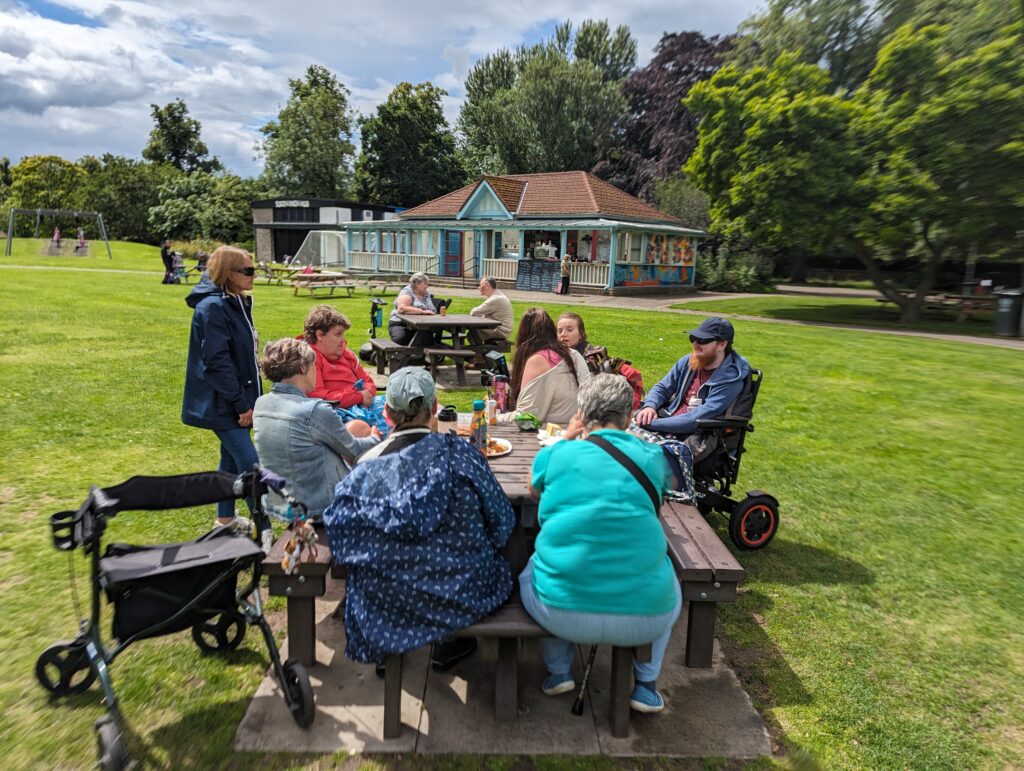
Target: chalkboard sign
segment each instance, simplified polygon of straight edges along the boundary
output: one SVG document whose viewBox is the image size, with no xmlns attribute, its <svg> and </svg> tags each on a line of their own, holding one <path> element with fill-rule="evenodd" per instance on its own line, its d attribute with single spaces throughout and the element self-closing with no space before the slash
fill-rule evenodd
<svg viewBox="0 0 1024 771">
<path fill-rule="evenodd" d="M 525 259 L 519 261 L 516 282 L 516 289 L 539 291 L 552 291 L 559 282 L 561 277 L 560 264 L 557 260 L 539 260 Z"/>
</svg>

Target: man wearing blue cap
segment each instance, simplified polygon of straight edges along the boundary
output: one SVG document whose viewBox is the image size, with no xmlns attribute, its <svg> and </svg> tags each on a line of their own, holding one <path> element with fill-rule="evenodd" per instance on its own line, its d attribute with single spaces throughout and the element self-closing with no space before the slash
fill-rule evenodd
<svg viewBox="0 0 1024 771">
<path fill-rule="evenodd" d="M 728 320 L 720 318 L 707 318 L 688 334 L 693 351 L 678 361 L 667 375 L 650 390 L 635 418 L 637 424 L 656 433 L 676 435 L 681 438 L 695 434 L 697 420 L 721 417 L 741 393 L 750 371 L 749 362 L 733 350 L 734 328 Z M 702 454 L 692 447 L 697 461 Z"/>
</svg>

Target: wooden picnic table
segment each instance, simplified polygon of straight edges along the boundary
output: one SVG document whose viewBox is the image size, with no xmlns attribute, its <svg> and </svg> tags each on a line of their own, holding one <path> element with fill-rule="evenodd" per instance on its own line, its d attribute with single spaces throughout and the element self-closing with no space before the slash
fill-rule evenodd
<svg viewBox="0 0 1024 771">
<path fill-rule="evenodd" d="M 413 334 L 407 347 L 410 351 L 427 359 L 436 378 L 436 366 L 446 357 L 455 362 L 458 385 L 466 386 L 465 364 L 467 359 L 472 360 L 493 349 L 494 345 L 487 345 L 480 332 L 497 328 L 501 323 L 493 319 L 461 314 L 414 315 L 398 314 L 401 321 Z M 438 332 L 442 332 L 442 344 L 446 341 L 452 347 L 446 348 L 438 346 L 435 341 Z"/>
</svg>

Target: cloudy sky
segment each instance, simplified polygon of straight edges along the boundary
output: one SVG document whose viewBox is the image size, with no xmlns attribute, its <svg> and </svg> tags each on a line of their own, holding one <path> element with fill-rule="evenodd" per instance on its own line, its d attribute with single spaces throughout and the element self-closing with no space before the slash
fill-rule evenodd
<svg viewBox="0 0 1024 771">
<path fill-rule="evenodd" d="M 556 0 L 492 3 L 463 0 L 386 0 L 354 2 L 239 0 L 47 0 L 0 0 L 0 155 L 15 161 L 28 154 L 55 154 L 71 159 L 104 152 L 139 157 L 151 126 L 150 103 L 164 104 L 180 96 L 202 124 L 203 141 L 236 173 L 255 174 L 262 168 L 252 151 L 261 125 L 274 116 L 288 97 L 287 81 L 315 62 L 330 68 L 351 89 L 354 109 L 368 114 L 399 81 L 431 81 L 449 91 L 446 113 L 451 122 L 458 114 L 466 71 L 480 57 L 496 49 L 545 39 L 559 21 L 607 18 L 614 25 L 626 23 L 638 41 L 640 62 L 645 62 L 663 32 L 695 29 L 710 34 L 726 34 L 761 4 L 758 0 L 597 0 L 587 3 Z"/>
</svg>

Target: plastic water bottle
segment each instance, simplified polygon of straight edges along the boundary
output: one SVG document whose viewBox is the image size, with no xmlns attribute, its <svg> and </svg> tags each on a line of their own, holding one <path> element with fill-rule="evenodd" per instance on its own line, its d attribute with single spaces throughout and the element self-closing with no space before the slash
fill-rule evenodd
<svg viewBox="0 0 1024 771">
<path fill-rule="evenodd" d="M 470 443 L 480 451 L 485 457 L 488 440 L 488 429 L 485 411 L 485 402 L 479 399 L 474 401 L 473 406 L 473 413 L 471 421 L 470 439 Z"/>
</svg>

